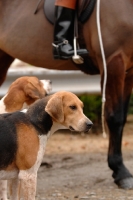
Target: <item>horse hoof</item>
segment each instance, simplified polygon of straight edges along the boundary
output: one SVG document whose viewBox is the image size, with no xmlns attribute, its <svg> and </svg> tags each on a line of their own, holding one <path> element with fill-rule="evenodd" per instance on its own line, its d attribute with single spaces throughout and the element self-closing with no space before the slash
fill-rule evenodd
<svg viewBox="0 0 133 200">
<path fill-rule="evenodd" d="M 118 186 L 123 189 L 133 189 L 133 178 L 131 177 L 127 178 L 126 178 L 119 181 Z"/>
</svg>

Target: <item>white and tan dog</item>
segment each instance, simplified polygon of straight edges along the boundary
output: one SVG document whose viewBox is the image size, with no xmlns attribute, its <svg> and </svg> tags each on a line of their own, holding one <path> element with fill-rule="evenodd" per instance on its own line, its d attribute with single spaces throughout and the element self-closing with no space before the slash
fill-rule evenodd
<svg viewBox="0 0 133 200">
<path fill-rule="evenodd" d="M 50 92 L 52 88 L 51 81 L 49 80 L 40 80 L 36 77 L 33 77 L 25 76 L 17 79 L 12 83 L 8 90 L 7 94 L 1 99 L 0 104 L 0 113 L 11 112 L 24 109 L 27 108 L 38 99 L 39 99 L 45 96 Z"/>
<path fill-rule="evenodd" d="M 25 200 L 35 200 L 37 172 L 43 158 L 47 140 L 51 134 L 53 134 L 56 130 L 64 128 L 70 129 L 72 131 L 84 132 L 88 132 L 92 125 L 92 123 L 83 113 L 83 104 L 75 94 L 69 92 L 61 91 L 36 101 L 33 105 L 32 104 L 26 112 L 17 112 L 2 114 L 0 116 L 0 179 L 12 179 L 13 181 L 11 200 L 18 200 L 18 190 L 21 194 L 21 197 Z M 19 191 L 18 189 L 19 184 L 21 187 Z"/>
<path fill-rule="evenodd" d="M 17 79 L 12 83 L 6 95 L 1 99 L 0 104 L 0 114 L 3 113 L 11 112 L 24 109 L 27 108 L 33 103 L 37 100 L 44 97 L 51 92 L 52 88 L 52 85 L 50 80 L 40 80 L 36 77 L 33 77 L 25 76 Z M 7 181 L 0 181 L 0 200 L 7 200 Z"/>
</svg>

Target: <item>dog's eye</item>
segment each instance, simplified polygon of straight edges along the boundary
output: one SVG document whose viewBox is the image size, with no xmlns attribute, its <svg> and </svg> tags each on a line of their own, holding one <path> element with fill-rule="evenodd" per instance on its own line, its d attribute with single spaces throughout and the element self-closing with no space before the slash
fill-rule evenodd
<svg viewBox="0 0 133 200">
<path fill-rule="evenodd" d="M 69 107 L 73 110 L 76 110 L 76 106 L 73 105 Z"/>
</svg>

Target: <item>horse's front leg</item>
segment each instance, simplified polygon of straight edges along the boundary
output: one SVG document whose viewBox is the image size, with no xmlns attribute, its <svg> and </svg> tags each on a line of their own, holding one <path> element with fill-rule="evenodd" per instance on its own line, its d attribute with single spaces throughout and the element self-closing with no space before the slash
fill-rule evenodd
<svg viewBox="0 0 133 200">
<path fill-rule="evenodd" d="M 108 159 L 108 163 L 109 167 L 113 170 L 113 177 L 115 182 L 119 187 L 127 189 L 133 188 L 133 177 L 125 166 L 123 162 L 121 147 L 122 141 L 123 128 L 125 124 L 127 113 L 127 109 L 131 92 L 132 85 L 130 84 L 127 90 L 125 83 L 126 81 L 126 75 L 124 65 L 124 63 L 121 55 L 118 55 L 113 58 L 108 64 L 108 76 L 107 80 L 106 97 L 105 112 L 105 116 L 109 131 L 109 142 Z"/>
</svg>

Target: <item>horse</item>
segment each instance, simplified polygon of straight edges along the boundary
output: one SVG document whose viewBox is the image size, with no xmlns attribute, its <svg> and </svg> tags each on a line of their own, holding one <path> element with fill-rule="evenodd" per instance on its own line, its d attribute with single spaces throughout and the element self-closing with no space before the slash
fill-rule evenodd
<svg viewBox="0 0 133 200">
<path fill-rule="evenodd" d="M 84 64 L 76 65 L 71 59 L 67 60 L 54 60 L 52 53 L 53 27 L 45 17 L 43 9 L 43 1 L 39 5 L 37 15 L 33 14 L 37 4 L 37 0 L 11 0 L 1 0 L 0 3 L 0 85 L 4 82 L 8 69 L 15 58 L 17 58 L 25 62 L 35 66 L 51 69 L 66 70 L 81 70 L 85 73 L 90 74 L 100 74 L 101 78 L 101 92 L 104 78 L 103 64 L 99 42 L 96 21 L 96 5 L 90 17 L 82 26 L 82 41 L 84 46 L 88 49 L 89 55 L 85 59 Z M 133 80 L 133 22 L 132 18 L 133 8 L 133 1 L 129 0 L 107 0 L 101 0 L 100 9 L 101 12 L 100 17 L 103 42 L 107 67 L 106 101 L 105 106 L 105 120 L 108 128 L 109 136 L 109 141 L 108 154 L 107 158 L 109 167 L 113 172 L 112 176 L 116 184 L 123 189 L 133 189 L 133 179 L 132 175 L 123 162 L 122 151 L 122 141 L 123 129 L 126 122 L 129 101 L 132 92 Z M 91 58 L 91 65 L 88 58 Z"/>
</svg>

